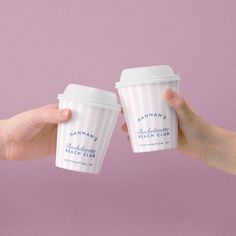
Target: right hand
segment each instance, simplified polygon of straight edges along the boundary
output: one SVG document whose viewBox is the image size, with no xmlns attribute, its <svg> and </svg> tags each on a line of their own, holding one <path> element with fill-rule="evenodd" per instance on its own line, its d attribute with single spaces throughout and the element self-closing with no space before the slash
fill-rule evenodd
<svg viewBox="0 0 236 236">
<path fill-rule="evenodd" d="M 211 125 L 204 120 L 194 112 L 192 108 L 187 104 L 184 98 L 172 90 L 173 89 L 168 88 L 164 93 L 164 98 L 167 103 L 175 110 L 178 118 L 179 124 L 179 130 L 178 137 L 179 141 L 177 149 L 186 155 L 199 159 L 204 159 L 204 149 L 205 151 L 204 145 L 208 142 L 209 136 L 210 131 L 211 133 Z M 122 128 L 123 132 L 128 132 L 127 125 L 123 123 Z"/>
<path fill-rule="evenodd" d="M 236 175 L 236 133 L 232 131 L 226 130 L 216 126 L 212 125 L 207 122 L 196 113 L 185 100 L 182 96 L 172 90 L 173 89 L 168 88 L 164 94 L 164 98 L 167 103 L 175 110 L 178 118 L 179 128 L 179 134 L 178 132 L 179 141 L 177 149 L 186 155 L 204 161 L 204 163 L 227 172 Z M 126 124 L 122 124 L 122 130 L 126 132 L 128 131 Z"/>
</svg>

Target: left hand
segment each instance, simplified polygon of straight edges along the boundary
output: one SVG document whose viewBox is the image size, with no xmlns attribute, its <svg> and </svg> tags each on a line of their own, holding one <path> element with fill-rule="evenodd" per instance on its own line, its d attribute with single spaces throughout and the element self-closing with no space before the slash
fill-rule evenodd
<svg viewBox="0 0 236 236">
<path fill-rule="evenodd" d="M 45 106 L 27 111 L 19 114 L 11 118 L 0 122 L 1 141 L 4 150 L 4 154 L 0 158 L 8 160 L 29 160 L 55 154 L 56 150 L 56 145 L 57 123 L 69 121 L 72 112 L 68 109 L 59 110 L 56 104 L 50 104 Z"/>
</svg>

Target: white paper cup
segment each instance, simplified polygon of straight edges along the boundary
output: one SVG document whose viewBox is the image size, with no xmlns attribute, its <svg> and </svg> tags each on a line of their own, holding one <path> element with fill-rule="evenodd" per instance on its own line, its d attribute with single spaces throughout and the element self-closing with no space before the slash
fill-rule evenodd
<svg viewBox="0 0 236 236">
<path fill-rule="evenodd" d="M 164 90 L 169 87 L 176 91 L 179 91 L 179 85 L 180 77 L 174 73 L 170 66 L 164 65 L 159 66 L 155 66 L 126 69 L 122 71 L 120 82 L 115 83 L 118 90 L 126 121 L 132 146 L 133 152 L 145 152 L 176 148 L 178 141 L 178 125 L 175 111 L 164 101 L 163 96 Z"/>
<path fill-rule="evenodd" d="M 66 88 L 63 94 L 58 95 L 60 109 L 69 108 L 72 112 L 72 118 L 68 122 L 58 124 L 56 157 L 56 166 L 62 168 L 74 171 L 84 172 L 94 174 L 96 174 L 100 172 L 104 157 L 110 141 L 120 110 L 120 106 L 117 102 L 117 98 L 115 94 L 107 91 L 89 87 L 71 84 L 66 87 Z"/>
</svg>

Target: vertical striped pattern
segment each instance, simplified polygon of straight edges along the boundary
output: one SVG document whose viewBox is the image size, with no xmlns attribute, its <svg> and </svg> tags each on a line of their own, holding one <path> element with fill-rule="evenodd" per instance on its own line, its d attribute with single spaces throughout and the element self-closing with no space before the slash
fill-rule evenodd
<svg viewBox="0 0 236 236">
<path fill-rule="evenodd" d="M 164 101 L 163 96 L 163 92 L 168 86 L 176 91 L 179 91 L 179 81 L 168 81 L 166 82 L 145 84 L 122 87 L 118 89 L 120 98 L 124 112 L 125 118 L 128 128 L 132 146 L 133 152 L 144 152 L 175 148 L 178 143 L 178 126 L 176 114 L 174 110 Z M 138 139 L 138 130 L 142 129 L 143 130 L 154 129 L 158 129 L 169 128 L 170 135 L 158 137 L 158 136 L 147 138 Z M 138 123 L 138 118 L 149 113 L 160 113 L 166 116 L 166 120 L 158 117 L 150 117 L 142 120 Z"/>
<path fill-rule="evenodd" d="M 59 109 L 68 108 L 72 110 L 72 119 L 66 123 L 62 123 L 58 125 L 57 143 L 56 160 L 56 166 L 59 167 L 71 170 L 89 173 L 96 174 L 100 172 L 103 161 L 119 114 L 119 111 L 102 107 L 96 106 L 89 104 L 85 104 L 73 102 L 62 99 L 59 102 Z M 74 146 L 78 146 L 96 150 L 95 158 L 87 157 L 79 155 L 75 155 L 70 153 L 65 152 L 66 146 L 69 143 Z M 70 132 L 76 132 L 79 131 L 83 131 L 90 134 L 94 135 L 97 139 L 97 141 L 85 135 L 76 135 L 70 136 Z"/>
</svg>

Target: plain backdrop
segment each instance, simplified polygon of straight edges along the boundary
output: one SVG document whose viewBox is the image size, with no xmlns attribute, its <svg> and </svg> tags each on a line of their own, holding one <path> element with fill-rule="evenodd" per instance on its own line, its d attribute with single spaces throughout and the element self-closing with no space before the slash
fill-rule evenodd
<svg viewBox="0 0 236 236">
<path fill-rule="evenodd" d="M 235 29 L 236 17 L 236 2 L 232 0 L 115 0 L 0 0 L 0 99 L 1 103 L 0 118 L 4 119 L 22 111 L 57 101 L 57 96 L 69 82 L 115 91 L 114 83 L 118 81 L 122 69 L 132 67 L 165 64 L 171 65 L 182 78 L 181 85 L 181 93 L 204 118 L 211 122 L 227 129 L 236 130 L 236 59 Z M 120 115 L 111 143 L 107 152 L 101 174 L 92 175 L 73 172 L 56 168 L 54 164 L 55 156 L 29 162 L 5 161 L 0 162 L 0 236 L 79 235 L 85 236 L 96 235 L 173 236 L 232 236 L 236 235 L 236 177 L 205 165 L 199 161 L 188 158 L 174 150 L 139 154 L 133 154 L 127 138 L 119 128 L 125 119 Z"/>
</svg>

